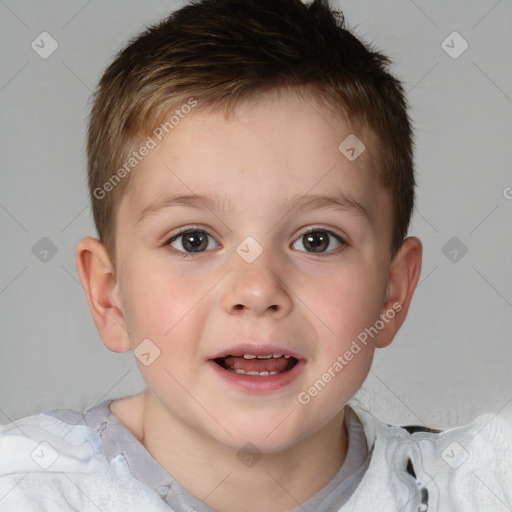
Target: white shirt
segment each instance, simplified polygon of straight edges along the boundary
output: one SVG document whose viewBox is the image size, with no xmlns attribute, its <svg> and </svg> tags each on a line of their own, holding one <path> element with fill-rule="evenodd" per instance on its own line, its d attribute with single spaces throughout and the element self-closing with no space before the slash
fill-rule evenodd
<svg viewBox="0 0 512 512">
<path fill-rule="evenodd" d="M 512 510 L 512 416 L 485 414 L 468 425 L 438 433 L 426 431 L 410 433 L 404 428 L 385 424 L 357 405 L 347 406 L 346 423 L 349 434 L 349 450 L 342 468 L 327 486 L 304 504 L 306 510 L 350 512 L 377 510 L 381 512 L 503 512 Z M 22 419 L 0 428 L 0 512 L 113 511 L 182 512 L 182 504 L 193 498 L 197 507 L 189 505 L 189 511 L 212 510 L 193 497 L 181 494 L 182 500 L 174 499 L 165 485 L 153 485 L 163 478 L 169 479 L 176 498 L 183 490 L 111 414 L 106 401 L 82 413 L 69 410 L 51 411 Z M 105 433 L 109 421 L 115 434 L 108 445 Z M 153 477 L 142 477 L 148 473 L 141 470 L 140 464 L 151 464 Z M 120 437 L 128 435 L 137 443 L 129 447 Z M 102 414 L 108 420 L 98 422 Z"/>
</svg>

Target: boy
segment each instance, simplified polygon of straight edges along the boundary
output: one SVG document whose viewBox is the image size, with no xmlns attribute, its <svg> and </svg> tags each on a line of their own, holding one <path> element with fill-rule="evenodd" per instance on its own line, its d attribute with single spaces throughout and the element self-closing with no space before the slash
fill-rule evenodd
<svg viewBox="0 0 512 512">
<path fill-rule="evenodd" d="M 94 99 L 88 134 L 89 189 L 99 240 L 85 237 L 77 247 L 77 267 L 96 326 L 105 345 L 114 352 L 133 350 L 146 387 L 140 395 L 102 402 L 85 411 L 57 410 L 26 418 L 4 428 L 0 441 L 0 510 L 285 511 L 402 511 L 509 510 L 512 505 L 511 426 L 503 417 L 481 416 L 469 426 L 438 432 L 422 427 L 404 428 L 385 425 L 350 401 L 368 374 L 375 349 L 387 346 L 403 323 L 420 274 L 422 246 L 418 238 L 406 236 L 414 201 L 412 135 L 401 83 L 387 72 L 388 58 L 362 44 L 342 26 L 325 1 L 317 0 L 307 6 L 296 0 L 205 0 L 189 4 L 129 43 L 103 75 Z"/>
</svg>

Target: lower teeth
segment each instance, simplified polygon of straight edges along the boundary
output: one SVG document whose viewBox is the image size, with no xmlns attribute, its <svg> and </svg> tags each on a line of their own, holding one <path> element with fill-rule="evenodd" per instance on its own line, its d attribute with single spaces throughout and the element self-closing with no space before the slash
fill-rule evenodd
<svg viewBox="0 0 512 512">
<path fill-rule="evenodd" d="M 280 372 L 275 371 L 269 372 L 264 371 L 262 372 L 253 371 L 247 372 L 241 369 L 233 370 L 235 369 L 230 368 L 230 370 L 235 372 L 239 374 L 254 376 L 265 376 L 278 374 Z"/>
</svg>

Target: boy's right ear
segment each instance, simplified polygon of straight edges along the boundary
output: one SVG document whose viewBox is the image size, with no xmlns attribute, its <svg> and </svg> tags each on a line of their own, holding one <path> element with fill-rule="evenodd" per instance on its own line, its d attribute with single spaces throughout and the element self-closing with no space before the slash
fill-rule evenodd
<svg viewBox="0 0 512 512">
<path fill-rule="evenodd" d="M 97 239 L 90 237 L 86 237 L 79 242 L 76 249 L 76 263 L 77 269 L 93 319 L 105 346 L 113 352 L 124 352 L 131 350 L 131 346 L 125 320 L 114 266 L 104 245 Z"/>
</svg>

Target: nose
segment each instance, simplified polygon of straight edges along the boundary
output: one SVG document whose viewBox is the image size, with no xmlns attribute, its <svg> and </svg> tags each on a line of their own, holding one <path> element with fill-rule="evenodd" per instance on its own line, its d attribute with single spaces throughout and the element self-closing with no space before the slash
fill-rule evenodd
<svg viewBox="0 0 512 512">
<path fill-rule="evenodd" d="M 275 317 L 283 317 L 289 314 L 293 304 L 290 289 L 284 264 L 278 266 L 268 250 L 264 250 L 262 254 L 254 261 L 250 263 L 243 260 L 238 254 L 234 253 L 234 267 L 229 274 L 229 282 L 222 300 L 223 307 L 229 314 L 259 316 L 271 314 Z"/>
</svg>

